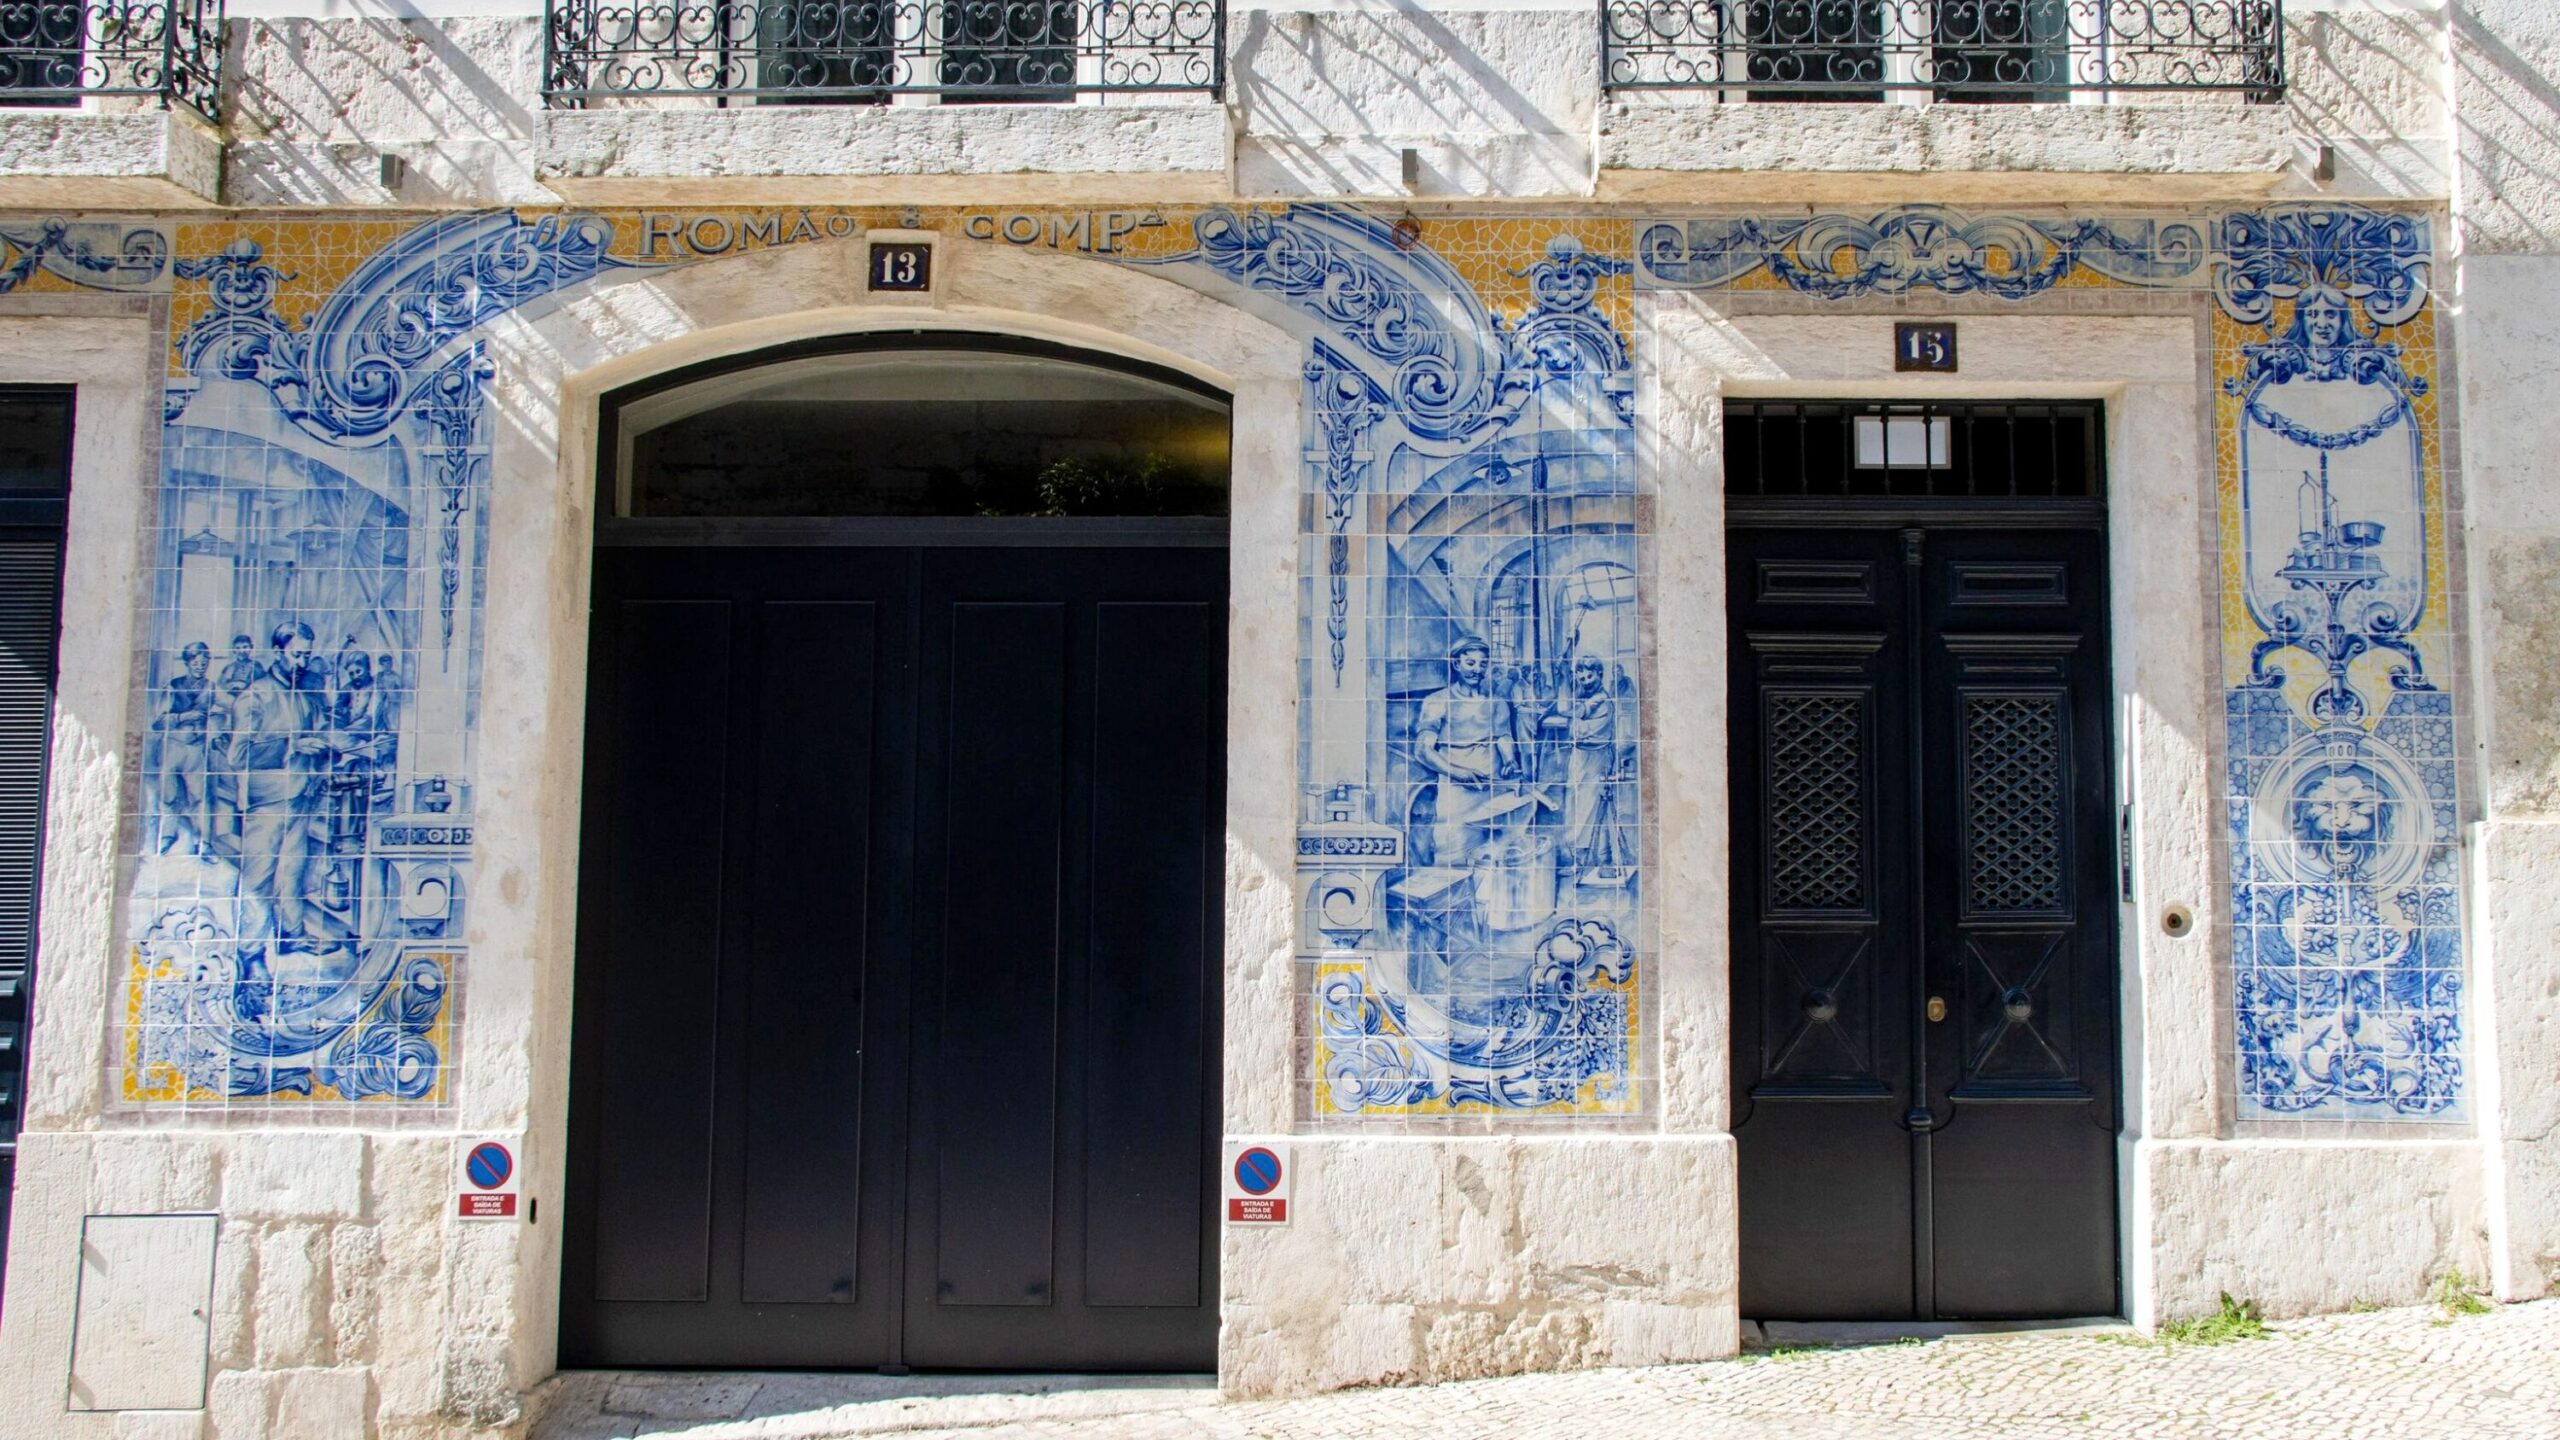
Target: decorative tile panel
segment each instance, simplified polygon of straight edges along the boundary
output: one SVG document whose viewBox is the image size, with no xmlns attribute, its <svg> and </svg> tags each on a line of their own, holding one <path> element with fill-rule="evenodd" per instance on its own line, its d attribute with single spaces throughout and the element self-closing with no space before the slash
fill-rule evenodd
<svg viewBox="0 0 2560 1440">
<path fill-rule="evenodd" d="M 118 1067 L 125 1100 L 200 1103 L 391 1100 L 439 1103 L 451 1098 L 451 1029 L 472 881 L 473 752 L 480 684 L 488 442 L 480 398 L 490 368 L 471 332 L 493 316 L 607 268 L 602 221 L 502 213 L 450 217 L 410 227 L 357 263 L 295 324 L 278 312 L 278 288 L 313 266 L 244 235 L 174 264 L 193 318 L 177 333 L 144 621 L 142 788 L 128 901 L 130 956 Z"/>
<path fill-rule="evenodd" d="M 2456 1120 L 2464 1116 L 2457 771 L 2452 696 L 2442 686 L 2450 658 L 2444 493 L 2436 435 L 2435 334 L 2428 281 L 2435 255 L 2427 222 L 2407 215 L 2311 208 L 2224 216 L 2217 237 L 2215 352 L 2223 465 L 2220 516 L 2225 574 L 2226 694 L 2239 1073 L 2242 1115 Z"/>
<path fill-rule="evenodd" d="M 1314 980 L 1312 1116 L 1626 1114 L 1640 1109 L 1638 972 L 1649 924 L 1641 747 L 1646 653 L 1629 348 L 1605 301 L 1623 302 L 1627 262 L 1588 247 L 1569 226 L 1546 228 L 1538 252 L 1493 257 L 1515 310 L 1496 308 L 1458 264 L 1488 236 L 1472 221 L 1439 226 L 1429 246 L 1360 211 L 1306 205 L 1279 211 L 1206 211 L 1193 220 L 1196 248 L 1167 259 L 1284 303 L 1312 327 L 1306 381 L 1309 594 L 1300 698 L 1302 951 Z"/>
<path fill-rule="evenodd" d="M 2458 1119 L 2464 1112 L 2451 613 L 2426 219 L 2333 206 L 2151 216 L 1969 215 L 1943 207 L 1639 220 L 1440 217 L 1412 227 L 1351 207 L 986 211 L 885 207 L 122 221 L 85 217 L 0 224 L 0 288 L 166 294 L 173 327 L 163 476 L 151 529 L 117 1088 L 135 1104 L 448 1101 L 472 873 L 488 475 L 480 327 L 512 308 L 621 272 L 900 228 L 1137 265 L 1283 322 L 1305 346 L 1297 859 L 1308 1116 L 1622 1117 L 1649 1108 L 1644 999 L 1659 921 L 1650 774 L 1649 500 L 1634 470 L 1633 298 L 1642 288 L 1753 291 L 1848 303 L 1953 298 L 2035 310 L 2075 291 L 2181 292 L 2213 316 L 2238 1079 L 2243 1117 Z M 1978 903 L 2027 908 L 2046 890 L 2039 790 L 2019 776 L 2018 815 L 1972 876 Z M 1791 881 L 1823 904 L 1854 902 L 1833 875 Z M 1974 759 L 1990 774 L 2025 751 L 1985 741 Z"/>
</svg>

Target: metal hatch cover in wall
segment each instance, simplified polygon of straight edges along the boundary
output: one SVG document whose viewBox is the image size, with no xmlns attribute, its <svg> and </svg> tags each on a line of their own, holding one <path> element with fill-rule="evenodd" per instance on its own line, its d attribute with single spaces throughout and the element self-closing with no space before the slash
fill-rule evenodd
<svg viewBox="0 0 2560 1440">
<path fill-rule="evenodd" d="M 2116 1314 L 2114 962 L 2100 412 L 2096 404 L 1936 405 L 1768 401 L 1727 408 L 1734 927 L 1732 985 L 1744 1314 L 1785 1319 L 1968 1319 Z"/>
<path fill-rule="evenodd" d="M 764 355 L 614 398 L 621 514 L 601 524 L 594 596 L 562 1351 L 564 1364 L 1194 1370 L 1213 1365 L 1225 690 L 1226 401 L 1185 382 L 1066 351 L 949 337 Z"/>
</svg>

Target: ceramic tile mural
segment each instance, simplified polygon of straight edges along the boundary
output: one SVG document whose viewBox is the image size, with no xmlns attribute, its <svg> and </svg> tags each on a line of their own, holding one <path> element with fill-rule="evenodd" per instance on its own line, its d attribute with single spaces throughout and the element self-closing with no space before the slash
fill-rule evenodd
<svg viewBox="0 0 2560 1440">
<path fill-rule="evenodd" d="M 2223 218 L 2218 247 L 2216 355 L 2223 468 L 2221 494 L 2225 603 L 2229 822 L 2233 847 L 2234 973 L 2242 1114 L 2458 1120 L 2464 1114 L 2457 777 L 2443 488 L 2439 456 L 2430 227 L 2412 216 L 2289 210 Z"/>
<path fill-rule="evenodd" d="M 1539 227 L 1539 248 L 1492 257 L 1494 270 L 1523 287 L 1510 314 L 1487 303 L 1451 258 L 1469 252 L 1473 223 L 1439 224 L 1428 247 L 1359 211 L 1300 206 L 1276 213 L 1205 212 L 1186 262 L 1290 303 L 1321 323 L 1306 364 L 1307 455 L 1299 693 L 1301 950 L 1313 985 L 1310 1114 L 1628 1114 L 1641 1108 L 1642 957 L 1651 951 L 1646 858 L 1651 846 L 1641 741 L 1650 653 L 1643 517 L 1632 458 L 1634 370 L 1622 328 L 1629 263 L 1585 245 L 1570 226 Z"/>
<path fill-rule="evenodd" d="M 316 294 L 309 278 L 329 257 L 302 253 L 295 229 L 233 234 L 174 261 L 178 313 L 145 619 L 142 782 L 132 875 L 120 1093 L 129 1100 L 239 1104 L 392 1099 L 438 1103 L 451 1096 L 452 1032 L 472 876 L 473 742 L 480 682 L 487 462 L 480 389 L 490 370 L 471 331 L 517 303 L 593 275 L 606 265 L 601 221 L 498 212 L 391 228 L 387 244 L 341 260 L 342 280 Z M 311 308 L 280 309 L 279 290 L 298 283 Z"/>
<path fill-rule="evenodd" d="M 1137 264 L 1277 319 L 1305 344 L 1297 866 L 1306 1118 L 1631 1116 L 1648 1110 L 1646 991 L 1659 944 L 1648 735 L 1652 681 L 1650 500 L 1634 467 L 1633 299 L 1641 289 L 1708 289 L 1854 302 L 1962 297 L 2024 306 L 2070 291 L 2178 291 L 2211 308 L 2218 446 L 2236 1065 L 2242 1117 L 2459 1118 L 2463 1112 L 2456 775 L 2430 225 L 2411 215 L 2301 206 L 2214 215 L 1970 215 L 1944 208 L 1627 220 L 1439 217 L 1418 228 L 1351 207 L 1297 206 L 1173 211 L 719 210 L 0 224 L 0 290 L 127 290 L 168 296 L 172 366 L 146 610 L 117 1091 L 137 1104 L 441 1103 L 451 1098 L 470 894 L 489 441 L 479 327 L 503 312 L 609 275 L 898 226 Z"/>
</svg>

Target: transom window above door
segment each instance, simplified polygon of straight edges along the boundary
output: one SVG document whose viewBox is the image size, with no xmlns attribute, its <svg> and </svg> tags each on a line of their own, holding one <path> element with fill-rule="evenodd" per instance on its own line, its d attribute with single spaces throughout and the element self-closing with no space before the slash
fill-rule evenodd
<svg viewBox="0 0 2560 1440">
<path fill-rule="evenodd" d="M 1728 497 L 1777 500 L 1839 497 L 1898 497 L 1943 500 L 2094 499 L 2103 495 L 2103 408 L 2095 401 L 1937 402 L 1829 400 L 1735 400 L 1725 406 L 1724 479 Z"/>
<path fill-rule="evenodd" d="M 753 367 L 686 373 L 660 389 L 625 400 L 608 418 L 617 479 L 613 514 L 621 519 L 812 518 L 1214 517 L 1228 514 L 1229 410 L 1226 398 L 1174 372 L 1083 358 L 1073 351 L 965 337 L 900 336 L 865 342 L 864 348 L 758 359 Z"/>
</svg>

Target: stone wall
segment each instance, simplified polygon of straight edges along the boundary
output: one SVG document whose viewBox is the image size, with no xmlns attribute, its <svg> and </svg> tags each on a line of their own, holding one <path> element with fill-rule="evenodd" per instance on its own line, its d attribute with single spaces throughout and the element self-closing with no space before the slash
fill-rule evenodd
<svg viewBox="0 0 2560 1440">
<path fill-rule="evenodd" d="M 1296 1145 L 1301 1219 L 1225 1239 L 1221 1381 L 1234 1394 L 1724 1355 L 1738 1342 L 1729 1042 L 1719 403 L 1728 394 L 2076 395 L 2110 405 L 2120 790 L 2136 807 L 2135 897 L 2122 911 L 2123 1279 L 2138 1324 L 2208 1309 L 2224 1289 L 2283 1313 L 2413 1297 L 2451 1270 L 2523 1299 L 2560 1285 L 2560 983 L 2559 689 L 2548 682 L 2560 518 L 2543 480 L 2557 209 L 2546 201 L 2560 35 L 2541 4 L 2295 6 L 2287 108 L 2079 106 L 2064 114 L 1827 106 L 1822 144 L 1803 146 L 1804 108 L 1621 103 L 1599 96 L 1587 11 L 1236 12 L 1233 106 L 1058 107 L 989 149 L 949 110 L 775 114 L 785 150 L 729 163 L 702 137 L 712 111 L 604 111 L 546 133 L 530 16 L 241 20 L 226 200 L 276 211 L 140 222 L 74 215 L 109 252 L 142 233 L 148 267 L 85 272 L 8 220 L 0 240 L 35 261 L 0 299 L 0 379 L 83 385 L 36 1032 L 0 1372 L 54 1434 L 451 1437 L 519 1432 L 553 1366 L 595 409 L 605 390 L 701 360 L 866 328 L 994 328 L 1181 367 L 1236 396 L 1225 1128 Z M 1415 283 L 1459 359 L 1502 371 L 1534 321 L 1625 346 L 1550 394 L 1655 508 L 1639 549 L 1662 652 L 1627 702 L 1653 723 L 1647 899 L 1632 963 L 1631 1104 L 1595 1093 L 1428 1116 L 1363 1103 L 1321 1114 L 1315 978 L 1330 952 L 1299 850 L 1302 775 L 1298 660 L 1326 664 L 1324 612 L 1299 610 L 1334 447 L 1308 367 L 1392 394 L 1405 357 L 1364 354 L 1321 284 L 1266 284 L 1202 251 L 1202 199 L 1371 195 L 1375 209 L 1268 211 L 1347 242 L 1350 262 Z M 226 383 L 276 452 L 364 467 L 367 437 L 312 435 L 275 363 L 345 293 L 438 317 L 404 377 L 461 376 L 466 394 L 416 387 L 397 442 L 431 461 L 457 425 L 489 543 L 486 576 L 454 590 L 504 663 L 469 718 L 472 902 L 434 1042 L 442 1083 L 256 1104 L 218 1067 L 166 1094 L 126 1090 L 136 981 L 133 882 L 161 795 L 141 734 L 177 659 L 153 601 L 167 560 L 164 405 Z M 2242 1080 L 2229 727 L 2258 634 L 2217 609 L 2213 559 L 2238 542 L 2237 431 L 2249 356 L 2302 318 L 2298 244 L 2232 309 L 2230 219 L 2319 212 L 2419 224 L 2428 234 L 2363 245 L 2424 285 L 2411 312 L 2347 259 L 2358 333 L 2429 362 L 2416 516 L 2439 527 L 2427 669 L 2463 728 L 2439 767 L 2467 849 L 2435 837 L 2428 884 L 2460 898 L 2459 994 L 2413 1011 L 2454 1025 L 2452 1103 L 2395 1132 L 2355 1096 L 2277 1130 Z M 72 1336 L 83 1218 L 172 1211 L 218 1215 L 202 1413 L 78 1412 Z M 452 268 L 382 259 L 450 206 L 523 208 L 440 220 L 542 257 L 545 283 L 436 312 Z M 988 210 L 933 209 L 956 186 L 1037 218 L 1063 177 L 1144 226 L 1124 249 L 1009 240 Z M 213 286 L 264 263 L 285 275 L 266 362 L 212 363 L 180 342 L 218 307 Z M 458 1147 L 485 1134 L 518 1144 L 531 1223 L 464 1226 L 450 1215 Z M 945 278 L 925 305 L 883 304 L 857 290 L 861 236 L 882 229 L 937 235 Z M 1960 380 L 1917 383 L 1886 368 L 1891 321 L 1955 317 L 1969 346 Z M 550 178 L 630 186 L 572 276 Z M 2195 226 L 2194 267 L 2155 243 L 2064 255 L 2053 285 L 2024 284 L 2080 227 Z M 1546 203 L 1420 218 L 1422 265 L 1393 240 L 1408 147 L 1423 196 Z M 704 196 L 843 200 L 791 158 L 877 188 L 879 206 L 700 210 Z M 403 563 L 428 625 L 443 587 L 434 495 Z M 1538 294 L 1540 266 L 1593 269 L 1592 303 Z M 1720 172 L 1757 170 L 1750 210 L 1701 208 Z M 1386 43 L 1425 57 L 1422 92 L 1361 56 Z M 2379 211 L 2286 210 L 2283 196 L 2379 199 Z M 890 126 L 940 147 L 884 157 L 862 147 Z M 1817 201 L 1842 247 L 1802 249 L 1811 211 Z M 2399 699 L 2370 669 L 2353 677 L 2376 710 Z M 2155 923 L 2174 904 L 2203 921 L 2182 939 Z M 918 152 L 972 175 L 910 179 Z M 1356 80 L 1318 104 L 1309 76 Z M 1652 250 L 1653 205 L 1680 242 Z"/>
</svg>

